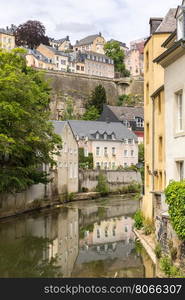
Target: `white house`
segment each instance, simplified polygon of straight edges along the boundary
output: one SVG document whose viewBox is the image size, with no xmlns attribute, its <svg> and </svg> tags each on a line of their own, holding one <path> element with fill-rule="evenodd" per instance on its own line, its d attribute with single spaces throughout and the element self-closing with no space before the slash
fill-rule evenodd
<svg viewBox="0 0 185 300">
<path fill-rule="evenodd" d="M 165 105 L 166 109 L 165 114 L 165 122 L 166 146 L 165 144 L 166 152 L 166 184 L 168 185 L 171 180 L 179 181 L 185 178 L 184 165 L 185 167 L 185 96 L 185 24 L 185 1 L 183 1 L 182 5 L 177 8 L 176 16 L 177 22 L 177 33 L 175 32 L 171 35 L 163 45 L 167 50 L 155 60 L 158 63 L 164 68 L 165 72 Z"/>
<path fill-rule="evenodd" d="M 120 122 L 110 122 L 112 123 L 97 121 L 82 121 L 72 120 L 74 121 L 69 121 L 69 123 L 75 136 L 78 141 L 79 148 L 84 148 L 85 157 L 90 153 L 94 154 L 93 155 L 94 168 L 109 169 L 107 170 L 116 169 L 119 167 L 128 167 L 132 165 L 136 165 L 138 162 L 138 139 L 136 135 L 130 130 Z"/>
</svg>

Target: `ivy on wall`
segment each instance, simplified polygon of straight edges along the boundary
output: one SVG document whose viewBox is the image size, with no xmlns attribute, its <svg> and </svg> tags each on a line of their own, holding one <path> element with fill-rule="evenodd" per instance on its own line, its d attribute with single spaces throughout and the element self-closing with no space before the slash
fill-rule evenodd
<svg viewBox="0 0 185 300">
<path fill-rule="evenodd" d="M 169 212 L 170 218 L 172 225 L 178 236 L 181 240 L 185 240 L 185 181 L 178 182 L 172 181 L 168 186 L 165 191 L 166 199 L 166 201 L 169 206 Z"/>
</svg>

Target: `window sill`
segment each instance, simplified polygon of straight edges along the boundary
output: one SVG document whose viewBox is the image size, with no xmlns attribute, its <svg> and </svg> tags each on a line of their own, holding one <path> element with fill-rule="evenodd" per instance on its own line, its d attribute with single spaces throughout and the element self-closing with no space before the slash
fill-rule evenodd
<svg viewBox="0 0 185 300">
<path fill-rule="evenodd" d="M 174 134 L 174 138 L 184 137 L 185 136 L 185 132 L 183 131 L 181 132 L 179 132 Z"/>
</svg>

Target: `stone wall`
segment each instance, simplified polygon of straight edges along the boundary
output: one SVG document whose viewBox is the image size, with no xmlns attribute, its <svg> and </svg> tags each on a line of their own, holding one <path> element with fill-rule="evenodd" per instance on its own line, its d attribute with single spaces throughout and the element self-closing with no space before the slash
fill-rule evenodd
<svg viewBox="0 0 185 300">
<path fill-rule="evenodd" d="M 130 94 L 139 95 L 143 97 L 143 80 L 136 80 L 128 78 L 116 79 L 111 79 L 103 77 L 92 76 L 81 74 L 63 72 L 53 71 L 46 71 L 46 77 L 49 81 L 52 89 L 51 100 L 50 106 L 52 114 L 52 119 L 58 119 L 59 116 L 61 116 L 66 108 L 67 99 L 71 99 L 74 110 L 75 116 L 80 116 L 84 114 L 85 110 L 85 106 L 91 94 L 92 90 L 94 90 L 97 85 L 101 84 L 105 88 L 107 97 L 107 104 L 112 105 L 116 105 L 117 100 L 119 95 L 126 94 Z"/>
<path fill-rule="evenodd" d="M 126 185 L 128 185 L 133 182 L 136 182 L 140 184 L 142 183 L 141 176 L 139 172 L 131 171 L 110 171 L 106 170 L 108 171 L 100 171 L 104 173 L 107 178 L 108 183 L 109 187 L 112 192 L 116 191 Z M 85 188 L 89 191 L 94 191 L 98 183 L 98 176 L 100 172 L 99 170 L 80 170 L 79 173 L 79 189 Z"/>
<path fill-rule="evenodd" d="M 170 255 L 170 245 L 172 241 L 173 243 L 173 247 L 177 249 L 177 257 L 180 262 L 181 262 L 181 266 L 185 269 L 185 242 L 181 241 L 178 237 L 171 224 L 168 212 L 168 206 L 165 202 L 165 195 L 164 194 L 156 196 L 155 195 L 154 202 L 154 212 L 155 232 L 157 241 L 159 242 L 162 248 L 164 254 Z"/>
</svg>

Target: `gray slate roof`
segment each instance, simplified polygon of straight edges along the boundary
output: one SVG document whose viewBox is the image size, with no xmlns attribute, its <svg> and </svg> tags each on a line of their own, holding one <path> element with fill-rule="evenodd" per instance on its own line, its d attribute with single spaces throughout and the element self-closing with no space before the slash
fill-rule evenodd
<svg viewBox="0 0 185 300">
<path fill-rule="evenodd" d="M 88 137 L 90 141 L 91 140 L 97 140 L 96 139 L 95 135 L 98 131 L 100 135 L 102 135 L 107 132 L 107 135 L 111 135 L 113 132 L 115 135 L 115 140 L 121 141 L 125 139 L 133 139 L 136 141 L 138 140 L 136 135 L 134 133 L 121 123 L 117 122 L 113 122 L 107 123 L 109 122 L 95 121 L 87 121 L 71 120 L 69 121 L 68 121 L 71 128 L 75 136 L 77 136 L 81 139 L 85 137 Z"/>
<path fill-rule="evenodd" d="M 92 35 L 85 37 L 87 38 L 82 39 L 79 41 L 77 41 L 75 46 L 87 45 L 93 43 L 93 42 L 96 38 L 100 36 L 99 34 L 94 34 L 96 35 Z"/>
<path fill-rule="evenodd" d="M 125 120 L 132 121 L 136 118 L 134 117 L 140 117 L 140 118 L 144 119 L 144 108 L 142 107 L 137 107 L 123 106 L 125 107 L 119 106 L 111 106 L 107 105 L 108 108 L 115 114 L 117 118 L 121 121 Z"/>
<path fill-rule="evenodd" d="M 173 32 L 176 28 L 176 21 L 175 16 L 176 12 L 176 8 L 171 8 L 168 12 L 167 14 L 159 26 L 156 31 L 156 33 L 169 32 Z"/>
<path fill-rule="evenodd" d="M 0 33 L 3 33 L 9 35 L 13 35 L 13 32 L 9 29 L 0 28 Z"/>
<path fill-rule="evenodd" d="M 35 49 L 29 49 L 25 48 L 27 51 L 28 49 L 28 54 L 30 54 L 34 56 L 36 58 L 41 61 L 46 62 L 49 64 L 49 63 L 52 64 L 48 59 L 47 57 L 46 57 L 37 50 Z"/>
<path fill-rule="evenodd" d="M 65 121 L 55 121 L 53 120 L 51 121 L 54 127 L 54 130 L 56 134 L 60 135 L 62 133 L 64 126 L 67 122 Z"/>
</svg>

